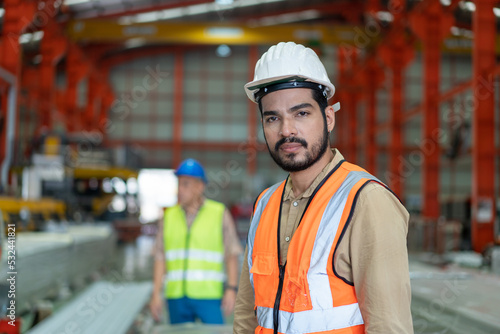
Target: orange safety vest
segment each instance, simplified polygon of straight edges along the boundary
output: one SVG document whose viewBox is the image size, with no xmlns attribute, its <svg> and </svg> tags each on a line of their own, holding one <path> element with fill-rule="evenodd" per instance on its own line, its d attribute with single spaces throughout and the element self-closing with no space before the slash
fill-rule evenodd
<svg viewBox="0 0 500 334">
<path fill-rule="evenodd" d="M 321 182 L 310 197 L 298 227 L 290 242 L 286 263 L 281 265 L 279 245 L 281 206 L 286 181 L 269 188 L 260 195 L 256 203 L 248 237 L 248 255 L 247 259 L 250 273 L 250 280 L 254 290 L 258 326 L 254 333 L 279 333 L 294 334 L 313 333 L 360 334 L 364 333 L 364 324 L 357 300 L 354 284 L 336 274 L 334 264 L 335 252 L 352 216 L 359 192 L 368 183 L 374 181 L 383 185 L 380 181 L 358 166 L 342 161 Z"/>
</svg>

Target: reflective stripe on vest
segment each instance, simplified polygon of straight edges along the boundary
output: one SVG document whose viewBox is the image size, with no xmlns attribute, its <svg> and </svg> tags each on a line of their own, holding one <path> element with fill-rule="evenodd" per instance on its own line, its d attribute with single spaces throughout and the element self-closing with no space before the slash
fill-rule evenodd
<svg viewBox="0 0 500 334">
<path fill-rule="evenodd" d="M 278 333 L 312 333 L 321 332 L 330 333 L 345 332 L 341 330 L 350 327 L 350 333 L 364 333 L 363 321 L 352 284 L 337 276 L 334 272 L 333 260 L 334 252 L 344 229 L 351 216 L 355 199 L 360 189 L 370 181 L 380 182 L 376 178 L 357 166 L 345 162 L 339 163 L 310 200 L 299 225 L 290 242 L 278 315 Z M 286 181 L 270 188 L 259 197 L 249 231 L 247 259 L 250 271 L 250 281 L 254 289 L 259 327 L 255 332 L 271 333 L 274 326 L 273 310 L 278 289 L 279 277 L 278 273 L 277 230 L 281 201 Z"/>
<path fill-rule="evenodd" d="M 224 254 L 219 252 L 202 250 L 191 249 L 187 252 L 183 249 L 178 249 L 174 250 L 170 250 L 165 253 L 167 259 L 173 260 L 183 260 L 189 258 L 193 260 L 197 260 L 211 262 L 222 262 L 224 258 Z"/>
<path fill-rule="evenodd" d="M 224 257 L 223 232 L 223 216 L 225 208 L 223 204 L 206 199 L 199 211 L 189 230 L 188 230 L 184 210 L 178 205 L 166 210 L 165 215 L 164 231 L 166 268 L 167 273 L 166 280 L 165 296 L 170 299 L 181 298 L 185 296 L 196 299 L 221 299 L 223 294 L 223 284 L 225 277 L 223 269 Z"/>
<path fill-rule="evenodd" d="M 197 270 L 186 270 L 188 271 L 180 270 L 172 270 L 167 273 L 167 280 L 172 281 L 178 281 L 184 279 L 191 281 L 202 281 L 206 280 L 219 281 L 223 281 L 225 277 L 224 273 L 219 271 Z"/>
</svg>

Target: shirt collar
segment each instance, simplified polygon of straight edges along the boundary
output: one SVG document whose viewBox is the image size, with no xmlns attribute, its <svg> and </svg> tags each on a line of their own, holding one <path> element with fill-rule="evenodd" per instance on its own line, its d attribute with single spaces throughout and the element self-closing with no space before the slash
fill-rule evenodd
<svg viewBox="0 0 500 334">
<path fill-rule="evenodd" d="M 317 176 L 312 183 L 306 190 L 305 192 L 296 198 L 294 198 L 292 181 L 289 177 L 285 186 L 283 199 L 284 201 L 293 200 L 299 200 L 305 198 L 309 198 L 313 192 L 320 183 L 324 178 L 340 161 L 344 160 L 344 158 L 340 152 L 336 148 L 332 149 L 333 156 L 334 155 L 332 159 L 323 169 Z"/>
</svg>

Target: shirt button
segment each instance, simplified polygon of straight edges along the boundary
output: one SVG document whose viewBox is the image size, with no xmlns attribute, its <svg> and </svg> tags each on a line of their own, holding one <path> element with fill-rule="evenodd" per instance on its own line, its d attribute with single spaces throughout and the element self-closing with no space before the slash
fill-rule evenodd
<svg viewBox="0 0 500 334">
<path fill-rule="evenodd" d="M 298 202 L 296 200 L 294 203 L 293 201 L 293 206 L 296 207 L 298 206 Z"/>
<path fill-rule="evenodd" d="M 290 237 L 287 236 L 285 239 L 286 242 L 289 242 L 290 241 Z"/>
</svg>

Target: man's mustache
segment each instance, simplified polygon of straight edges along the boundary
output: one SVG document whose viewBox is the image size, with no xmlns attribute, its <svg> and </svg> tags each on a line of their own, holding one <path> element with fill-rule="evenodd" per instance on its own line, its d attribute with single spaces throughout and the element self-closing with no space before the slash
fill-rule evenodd
<svg viewBox="0 0 500 334">
<path fill-rule="evenodd" d="M 308 145 L 306 141 L 303 139 L 295 137 L 287 137 L 280 139 L 275 145 L 275 151 L 279 151 L 277 150 L 281 147 L 280 146 L 286 143 L 298 143 L 302 145 L 303 147 L 307 148 Z"/>
</svg>

